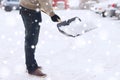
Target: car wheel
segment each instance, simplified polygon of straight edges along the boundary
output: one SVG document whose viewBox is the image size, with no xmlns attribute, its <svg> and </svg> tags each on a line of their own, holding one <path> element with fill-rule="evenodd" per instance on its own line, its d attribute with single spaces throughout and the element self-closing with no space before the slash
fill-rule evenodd
<svg viewBox="0 0 120 80">
<path fill-rule="evenodd" d="M 13 10 L 12 9 L 10 6 L 6 6 L 5 9 L 5 11 L 9 12 Z"/>
<path fill-rule="evenodd" d="M 101 13 L 102 17 L 106 17 L 105 12 L 105 11 Z"/>
</svg>

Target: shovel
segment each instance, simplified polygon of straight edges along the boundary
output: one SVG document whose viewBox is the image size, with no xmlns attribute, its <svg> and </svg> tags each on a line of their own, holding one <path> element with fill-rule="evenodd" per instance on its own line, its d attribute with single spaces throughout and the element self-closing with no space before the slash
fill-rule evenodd
<svg viewBox="0 0 120 80">
<path fill-rule="evenodd" d="M 85 26 L 87 27 L 83 26 L 83 24 L 80 18 L 78 17 L 74 17 L 67 20 L 63 21 L 61 21 L 59 19 L 59 24 L 58 22 L 57 27 L 59 31 L 60 32 L 65 35 L 71 37 L 76 37 L 81 35 L 92 30 L 96 28 L 97 27 L 89 27 Z"/>
</svg>

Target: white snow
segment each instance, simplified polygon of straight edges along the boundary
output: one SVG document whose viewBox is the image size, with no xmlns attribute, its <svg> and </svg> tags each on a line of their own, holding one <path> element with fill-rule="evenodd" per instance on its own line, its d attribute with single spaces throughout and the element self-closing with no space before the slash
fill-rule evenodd
<svg viewBox="0 0 120 80">
<path fill-rule="evenodd" d="M 68 37 L 60 33 L 57 29 L 56 24 L 58 23 L 53 23 L 50 19 L 46 14 L 42 13 L 43 22 L 41 24 L 40 22 L 41 28 L 39 38 L 39 42 L 37 46 L 36 54 L 36 58 L 38 62 L 39 65 L 43 67 L 43 72 L 48 74 L 47 78 L 43 79 L 39 79 L 38 77 L 31 76 L 27 74 L 24 62 L 24 26 L 20 15 L 18 11 L 6 12 L 2 10 L 0 10 L 0 47 L 0 76 L 0 80 L 120 80 L 120 36 L 119 38 L 120 30 L 120 21 L 110 18 L 103 18 L 100 16 L 92 12 L 84 10 L 64 10 L 54 11 L 63 19 L 61 20 L 65 20 L 76 16 L 80 17 L 82 21 L 88 24 L 90 24 L 85 26 L 87 26 L 91 25 L 92 24 L 96 25 L 98 28 L 83 35 L 75 38 Z"/>
</svg>

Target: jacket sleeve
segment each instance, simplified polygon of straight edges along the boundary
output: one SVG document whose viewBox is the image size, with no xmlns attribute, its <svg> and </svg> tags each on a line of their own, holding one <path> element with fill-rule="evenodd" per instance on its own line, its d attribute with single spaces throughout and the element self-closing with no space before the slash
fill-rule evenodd
<svg viewBox="0 0 120 80">
<path fill-rule="evenodd" d="M 51 5 L 50 0 L 38 0 L 40 4 L 40 7 L 42 11 L 49 15 L 52 13 L 55 13 L 53 12 L 52 3 Z"/>
</svg>

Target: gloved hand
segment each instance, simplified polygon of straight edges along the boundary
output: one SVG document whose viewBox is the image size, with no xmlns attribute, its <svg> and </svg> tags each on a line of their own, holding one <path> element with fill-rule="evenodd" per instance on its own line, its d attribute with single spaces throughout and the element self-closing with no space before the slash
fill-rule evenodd
<svg viewBox="0 0 120 80">
<path fill-rule="evenodd" d="M 55 14 L 52 16 L 51 15 L 51 20 L 54 22 L 59 22 L 61 20 L 59 16 Z"/>
</svg>

